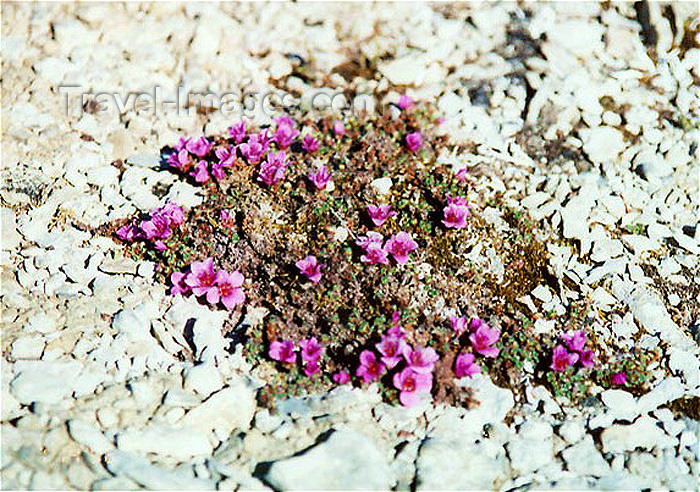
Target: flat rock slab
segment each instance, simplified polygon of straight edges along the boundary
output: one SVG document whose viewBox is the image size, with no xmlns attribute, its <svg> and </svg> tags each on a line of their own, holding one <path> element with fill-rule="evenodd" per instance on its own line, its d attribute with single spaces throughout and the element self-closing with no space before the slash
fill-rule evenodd
<svg viewBox="0 0 700 492">
<path fill-rule="evenodd" d="M 328 438 L 296 456 L 273 462 L 262 478 L 276 489 L 283 490 L 388 490 L 394 485 L 395 479 L 386 456 L 364 435 L 353 430 L 334 430 Z"/>
</svg>

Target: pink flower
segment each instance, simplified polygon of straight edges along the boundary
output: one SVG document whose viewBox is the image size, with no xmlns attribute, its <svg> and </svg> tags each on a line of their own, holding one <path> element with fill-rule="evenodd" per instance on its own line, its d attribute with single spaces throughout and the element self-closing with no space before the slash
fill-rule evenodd
<svg viewBox="0 0 700 492">
<path fill-rule="evenodd" d="M 484 321 L 479 318 L 473 318 L 469 324 L 469 332 L 473 332 L 477 331 L 480 327 L 485 326 L 488 328 L 490 328 L 488 324 Z"/>
<path fill-rule="evenodd" d="M 216 179 L 220 181 L 224 179 L 225 176 L 224 167 L 221 162 L 213 162 L 211 168 L 211 175 Z"/>
<path fill-rule="evenodd" d="M 277 144 L 279 148 L 286 148 L 290 146 L 297 135 L 299 135 L 299 131 L 291 125 L 287 124 L 278 124 L 277 129 L 275 134 L 274 139 Z"/>
<path fill-rule="evenodd" d="M 319 147 L 319 143 L 317 139 L 310 134 L 305 134 L 302 140 L 302 148 L 308 152 L 315 152 Z"/>
<path fill-rule="evenodd" d="M 260 143 L 252 140 L 252 137 L 250 142 L 238 145 L 238 149 L 240 150 L 241 154 L 249 163 L 254 164 L 258 163 L 262 158 L 267 149 Z"/>
<path fill-rule="evenodd" d="M 451 317 L 449 318 L 453 331 L 459 335 L 461 335 L 466 331 L 468 326 L 467 319 L 464 315 L 459 317 Z"/>
<path fill-rule="evenodd" d="M 388 369 L 392 369 L 401 361 L 402 355 L 406 349 L 409 349 L 408 345 L 402 337 L 396 337 L 389 335 L 382 335 L 381 342 L 375 345 L 375 346 L 382 356 L 381 360 L 385 364 Z"/>
<path fill-rule="evenodd" d="M 498 347 L 492 346 L 499 340 L 500 332 L 496 329 L 491 327 L 483 322 L 469 337 L 473 347 L 476 352 L 486 357 L 497 357 L 500 351 Z"/>
<path fill-rule="evenodd" d="M 321 264 L 318 264 L 316 256 L 308 256 L 303 259 L 298 260 L 295 264 L 302 274 L 303 273 L 313 283 L 318 283 L 322 277 L 321 268 L 325 265 Z"/>
<path fill-rule="evenodd" d="M 273 359 L 288 364 L 295 364 L 297 359 L 293 342 L 290 340 L 285 340 L 281 341 L 273 341 L 270 345 L 268 354 Z"/>
<path fill-rule="evenodd" d="M 368 350 L 363 350 L 359 357 L 360 361 L 360 365 L 357 370 L 356 375 L 363 378 L 364 382 L 369 382 L 381 376 L 385 370 L 385 365 L 378 361 L 376 355 L 372 352 Z"/>
<path fill-rule="evenodd" d="M 455 174 L 455 176 L 458 180 L 463 181 L 467 179 L 467 169 L 465 168 L 460 168 Z"/>
<path fill-rule="evenodd" d="M 429 393 L 432 388 L 432 375 L 428 373 L 422 373 L 414 371 L 410 368 L 405 368 L 399 373 L 394 374 L 393 381 L 394 386 L 400 390 L 399 399 L 403 406 L 410 407 L 421 401 Z"/>
<path fill-rule="evenodd" d="M 469 213 L 469 207 L 466 201 L 463 197 L 457 197 L 453 198 L 448 195 L 447 197 L 448 205 L 443 209 L 444 218 L 443 223 L 446 227 L 455 228 L 462 228 L 467 225 L 466 218 Z"/>
<path fill-rule="evenodd" d="M 455 367 L 454 371 L 457 378 L 470 377 L 476 374 L 481 372 L 480 366 L 475 363 L 475 356 L 472 354 L 460 354 L 456 359 L 455 363 Z"/>
<path fill-rule="evenodd" d="M 142 237 L 142 230 L 132 223 L 123 226 L 116 231 L 117 236 L 123 241 L 127 242 L 131 242 Z"/>
<path fill-rule="evenodd" d="M 369 232 L 364 236 L 359 236 L 356 240 L 356 244 L 364 249 L 366 249 L 371 246 L 375 246 L 381 248 L 383 240 L 383 234 L 376 232 Z"/>
<path fill-rule="evenodd" d="M 413 101 L 411 97 L 406 94 L 402 94 L 399 98 L 398 102 L 398 106 L 403 110 L 404 110 L 408 108 L 413 104 Z"/>
<path fill-rule="evenodd" d="M 408 254 L 412 251 L 418 248 L 418 244 L 414 241 L 409 233 L 404 232 L 400 232 L 395 235 L 392 235 L 387 241 L 384 248 L 392 255 L 398 264 L 405 264 L 408 259 Z"/>
<path fill-rule="evenodd" d="M 581 352 L 580 353 L 580 358 L 579 360 L 584 367 L 593 367 L 594 365 L 594 360 L 595 354 L 593 350 L 585 350 Z"/>
<path fill-rule="evenodd" d="M 344 124 L 340 121 L 335 121 L 333 125 L 333 131 L 336 136 L 344 136 L 346 132 L 346 130 Z"/>
<path fill-rule="evenodd" d="M 323 347 L 320 345 L 315 337 L 309 339 L 303 340 L 299 343 L 301 350 L 301 357 L 304 362 L 317 362 L 321 357 L 323 353 Z"/>
<path fill-rule="evenodd" d="M 287 126 L 292 127 L 296 126 L 296 123 L 290 116 L 286 115 L 281 115 L 283 116 L 278 116 L 274 118 L 273 117 L 273 121 L 278 127 L 281 126 Z"/>
<path fill-rule="evenodd" d="M 194 178 L 196 182 L 200 183 L 204 183 L 208 181 L 210 177 L 207 170 L 207 161 L 201 160 L 189 174 Z"/>
<path fill-rule="evenodd" d="M 176 150 L 180 151 L 182 150 L 186 150 L 188 144 L 192 141 L 192 137 L 180 137 L 177 145 L 176 146 Z"/>
<path fill-rule="evenodd" d="M 171 295 L 183 294 L 189 292 L 190 288 L 184 281 L 186 274 L 181 272 L 173 272 L 170 277 L 170 279 L 172 286 L 170 291 Z"/>
<path fill-rule="evenodd" d="M 326 188 L 327 185 L 331 178 L 332 173 L 324 166 L 320 166 L 315 172 L 310 173 L 308 177 L 318 190 L 322 190 Z"/>
<path fill-rule="evenodd" d="M 406 335 L 403 329 L 399 324 L 396 324 L 387 330 L 387 335 L 391 337 L 401 339 L 405 338 Z"/>
<path fill-rule="evenodd" d="M 218 148 L 215 150 L 215 154 L 218 160 L 219 167 L 224 168 L 228 168 L 232 167 L 235 162 L 236 158 L 236 151 L 234 146 L 230 148 Z"/>
<path fill-rule="evenodd" d="M 564 371 L 567 367 L 572 366 L 578 361 L 579 355 L 575 353 L 569 353 L 564 346 L 558 345 L 553 349 L 551 369 L 558 371 Z"/>
<path fill-rule="evenodd" d="M 170 222 L 167 218 L 161 215 L 152 215 L 150 219 L 142 222 L 140 226 L 141 230 L 147 239 L 162 238 L 168 237 L 171 233 Z"/>
<path fill-rule="evenodd" d="M 228 134 L 232 137 L 236 144 L 240 144 L 245 137 L 246 133 L 246 125 L 244 121 L 242 121 L 236 124 L 235 124 L 228 128 Z"/>
<path fill-rule="evenodd" d="M 177 151 L 171 154 L 168 158 L 167 163 L 172 167 L 180 169 L 189 164 L 190 160 L 190 156 L 186 149 L 182 149 Z"/>
<path fill-rule="evenodd" d="M 232 227 L 234 224 L 234 214 L 233 214 L 228 210 L 221 210 L 219 216 L 219 218 L 221 222 L 224 227 Z"/>
<path fill-rule="evenodd" d="M 215 284 L 217 275 L 214 267 L 212 258 L 208 258 L 202 261 L 196 261 L 191 264 L 190 268 L 190 272 L 185 279 L 185 282 L 191 289 L 196 296 L 207 295 L 207 301 L 211 304 L 218 302 L 219 292 Z M 215 301 L 209 301 L 210 298 Z"/>
<path fill-rule="evenodd" d="M 308 361 L 310 362 L 306 363 L 303 370 L 305 375 L 308 377 L 313 377 L 320 369 L 320 367 L 318 361 Z"/>
<path fill-rule="evenodd" d="M 186 149 L 191 153 L 199 157 L 205 156 L 210 150 L 213 145 L 206 137 L 202 136 L 186 143 Z"/>
<path fill-rule="evenodd" d="M 403 351 L 403 355 L 406 360 L 408 366 L 414 371 L 422 373 L 428 373 L 432 371 L 435 363 L 440 358 L 432 347 L 417 347 L 413 350 L 407 345 Z"/>
<path fill-rule="evenodd" d="M 421 134 L 418 132 L 414 132 L 406 135 L 405 140 L 407 146 L 411 151 L 415 151 L 421 147 L 423 140 Z"/>
<path fill-rule="evenodd" d="M 340 370 L 333 375 L 332 378 L 337 384 L 345 384 L 349 382 L 350 380 L 350 376 L 348 372 L 344 370 Z"/>
<path fill-rule="evenodd" d="M 391 210 L 391 206 L 388 204 L 373 205 L 371 203 L 367 208 L 368 213 L 371 219 L 375 226 L 381 226 L 390 217 L 396 215 L 396 212 Z"/>
<path fill-rule="evenodd" d="M 272 186 L 284 177 L 285 171 L 289 164 L 286 161 L 286 154 L 283 150 L 275 154 L 270 154 L 267 156 L 267 160 L 262 162 L 258 177 L 258 181 L 263 181 L 268 186 Z"/>
<path fill-rule="evenodd" d="M 586 343 L 587 339 L 586 334 L 582 331 L 576 331 L 576 332 L 564 334 L 562 335 L 562 339 L 568 348 L 573 351 L 580 352 L 582 351 Z"/>
<path fill-rule="evenodd" d="M 240 288 L 244 281 L 244 277 L 240 272 L 236 271 L 231 273 L 221 270 L 217 272 L 216 281 L 216 285 L 218 289 L 218 296 L 225 307 L 229 310 L 233 309 L 237 305 L 242 304 L 245 300 L 245 295 L 242 289 Z M 209 301 L 209 293 L 206 299 L 213 304 L 213 302 Z"/>
<path fill-rule="evenodd" d="M 611 376 L 612 384 L 616 386 L 622 386 L 626 384 L 626 381 L 627 377 L 625 372 L 617 372 Z"/>
<path fill-rule="evenodd" d="M 373 264 L 380 264 L 387 265 L 389 264 L 388 255 L 387 251 L 375 244 L 369 244 L 365 249 L 365 255 L 360 256 L 360 260 L 365 263 Z"/>
<path fill-rule="evenodd" d="M 162 216 L 166 218 L 171 224 L 176 225 L 181 225 L 184 221 L 184 211 L 180 206 L 173 202 L 168 202 L 163 206 L 156 209 L 151 214 L 157 214 Z"/>
</svg>

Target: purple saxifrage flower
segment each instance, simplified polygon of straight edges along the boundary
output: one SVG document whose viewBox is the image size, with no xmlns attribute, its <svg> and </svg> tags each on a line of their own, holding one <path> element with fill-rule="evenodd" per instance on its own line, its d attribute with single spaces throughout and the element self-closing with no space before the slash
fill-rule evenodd
<svg viewBox="0 0 700 492">
<path fill-rule="evenodd" d="M 500 332 L 496 329 L 491 327 L 483 322 L 469 337 L 472 346 L 476 352 L 484 356 L 496 358 L 501 350 L 493 345 L 499 340 Z"/>
<path fill-rule="evenodd" d="M 311 337 L 311 338 L 300 341 L 299 345 L 301 349 L 301 357 L 304 362 L 318 362 L 323 354 L 323 347 L 320 345 L 315 337 Z"/>
<path fill-rule="evenodd" d="M 240 144 L 246 136 L 246 125 L 244 121 L 235 124 L 228 128 L 228 132 L 236 144 Z"/>
<path fill-rule="evenodd" d="M 466 316 L 454 316 L 449 318 L 453 330 L 457 335 L 461 335 L 467 331 L 468 325 Z"/>
<path fill-rule="evenodd" d="M 567 367 L 572 366 L 578 361 L 579 355 L 575 353 L 569 353 L 563 345 L 559 345 L 554 348 L 552 356 L 552 360 L 551 369 L 558 371 L 564 371 Z"/>
<path fill-rule="evenodd" d="M 212 258 L 208 258 L 202 261 L 196 261 L 191 264 L 190 268 L 190 272 L 185 279 L 185 282 L 196 296 L 206 295 L 208 302 L 213 303 L 208 298 L 214 299 L 218 302 L 219 293 L 215 284 L 217 275 L 214 267 Z"/>
<path fill-rule="evenodd" d="M 432 371 L 435 363 L 439 360 L 439 357 L 433 348 L 429 347 L 417 347 L 413 350 L 407 345 L 403 352 L 404 357 L 408 366 L 416 372 L 424 373 L 428 373 Z"/>
<path fill-rule="evenodd" d="M 356 371 L 356 375 L 363 378 L 364 382 L 368 382 L 378 378 L 384 373 L 385 369 L 384 364 L 378 361 L 376 355 L 372 352 L 368 350 L 363 350 L 359 357 L 360 361 L 360 365 Z"/>
<path fill-rule="evenodd" d="M 373 205 L 371 204 L 367 206 L 367 211 L 371 219 L 375 226 L 381 226 L 390 217 L 396 215 L 395 211 L 391 210 L 391 206 L 388 204 Z"/>
<path fill-rule="evenodd" d="M 341 370 L 332 375 L 332 379 L 338 384 L 345 384 L 349 382 L 350 380 L 350 376 L 348 372 L 344 370 Z"/>
<path fill-rule="evenodd" d="M 341 136 L 341 137 L 345 135 L 346 131 L 344 124 L 340 121 L 335 121 L 333 125 L 333 131 L 336 136 Z"/>
<path fill-rule="evenodd" d="M 411 151 L 415 151 L 421 147 L 423 142 L 422 135 L 418 132 L 414 132 L 406 135 L 405 140 L 407 146 Z"/>
<path fill-rule="evenodd" d="M 469 207 L 466 202 L 466 198 L 458 197 L 453 198 L 448 195 L 447 200 L 447 204 L 443 210 L 444 219 L 442 221 L 445 226 L 451 228 L 461 228 L 466 227 L 467 224 L 466 219 L 469 213 Z"/>
<path fill-rule="evenodd" d="M 393 379 L 393 384 L 400 392 L 399 399 L 402 404 L 407 407 L 411 407 L 418 403 L 428 395 L 432 387 L 432 374 L 417 372 L 408 366 L 399 373 L 394 374 Z"/>
<path fill-rule="evenodd" d="M 399 98 L 398 102 L 398 106 L 403 110 L 404 110 L 408 108 L 413 104 L 413 101 L 411 97 L 406 94 L 402 94 Z"/>
<path fill-rule="evenodd" d="M 302 140 L 302 148 L 310 153 L 319 150 L 319 142 L 316 138 L 309 134 L 305 134 Z"/>
<path fill-rule="evenodd" d="M 479 365 L 475 363 L 475 356 L 472 354 L 461 354 L 456 357 L 454 372 L 457 378 L 468 377 L 481 372 L 481 369 Z"/>
<path fill-rule="evenodd" d="M 320 166 L 317 170 L 309 174 L 309 178 L 316 188 L 316 189 L 321 190 L 325 189 L 327 185 L 331 178 L 332 173 L 324 166 Z"/>
<path fill-rule="evenodd" d="M 388 369 L 392 369 L 401 361 L 404 351 L 409 348 L 403 337 L 397 337 L 389 335 L 382 335 L 381 342 L 375 345 L 377 349 L 382 356 L 381 361 L 385 364 Z"/>
<path fill-rule="evenodd" d="M 241 287 L 244 281 L 244 277 L 240 272 L 236 271 L 230 273 L 222 270 L 218 270 L 216 278 L 216 286 L 218 290 L 218 296 L 223 305 L 229 310 L 233 309 L 237 305 L 242 304 L 245 300 L 245 293 Z M 209 294 L 206 299 L 213 304 L 215 303 L 209 300 Z"/>
<path fill-rule="evenodd" d="M 368 245 L 365 249 L 365 254 L 360 257 L 360 259 L 362 262 L 374 265 L 375 264 L 389 265 L 388 255 L 387 251 L 374 243 Z"/>
<path fill-rule="evenodd" d="M 281 341 L 273 341 L 270 345 L 268 354 L 273 359 L 286 364 L 295 364 L 297 359 L 293 342 L 290 340 L 285 340 Z"/>
<path fill-rule="evenodd" d="M 303 259 L 297 261 L 295 264 L 302 274 L 306 275 L 309 280 L 313 283 L 318 283 L 322 276 L 321 269 L 324 265 L 318 263 L 316 256 L 308 256 Z"/>
<path fill-rule="evenodd" d="M 385 245 L 386 251 L 392 254 L 392 255 L 398 264 L 404 264 L 407 262 L 409 253 L 418 248 L 418 244 L 414 241 L 409 233 L 403 232 L 399 232 L 388 239 Z"/>
</svg>

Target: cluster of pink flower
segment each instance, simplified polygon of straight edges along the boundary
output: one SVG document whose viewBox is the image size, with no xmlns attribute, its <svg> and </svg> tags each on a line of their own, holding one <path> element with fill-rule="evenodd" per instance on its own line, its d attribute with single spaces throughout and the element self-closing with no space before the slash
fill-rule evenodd
<svg viewBox="0 0 700 492">
<path fill-rule="evenodd" d="M 407 262 L 409 253 L 418 248 L 418 244 L 413 240 L 410 234 L 403 231 L 391 236 L 382 246 L 384 239 L 382 234 L 375 232 L 369 232 L 364 236 L 357 237 L 356 244 L 364 249 L 365 254 L 360 257 L 362 262 L 372 264 L 378 264 L 389 265 L 388 253 L 392 255 L 398 264 L 404 264 Z"/>
<path fill-rule="evenodd" d="M 171 235 L 172 227 L 181 225 L 184 220 L 184 213 L 181 207 L 171 201 L 162 206 L 151 211 L 148 218 L 137 223 L 133 222 L 126 225 L 118 229 L 116 233 L 119 238 L 123 241 L 130 242 L 137 240 L 150 240 L 159 251 L 165 250 L 167 245 L 161 240 Z"/>
<path fill-rule="evenodd" d="M 494 358 L 498 356 L 500 349 L 495 345 L 498 341 L 500 337 L 500 332 L 496 329 L 491 327 L 481 319 L 477 318 L 472 319 L 470 323 L 467 323 L 467 318 L 463 316 L 457 317 L 449 317 L 453 331 L 459 336 L 469 331 L 469 338 L 473 350 L 482 356 Z M 460 355 L 456 358 L 455 365 L 455 375 L 459 378 L 469 376 L 481 372 L 481 368 L 475 362 L 475 356 L 470 353 L 465 353 Z"/>
<path fill-rule="evenodd" d="M 168 157 L 167 162 L 170 166 L 179 169 L 184 172 L 188 172 L 195 180 L 200 183 L 207 182 L 210 178 L 208 161 L 204 159 L 209 153 L 214 145 L 206 137 L 202 136 L 197 138 L 192 137 L 180 138 L 179 143 L 176 145 L 175 152 Z M 223 167 L 230 167 L 232 161 L 224 163 L 220 162 L 212 164 L 211 174 L 219 180 L 223 176 Z"/>
<path fill-rule="evenodd" d="M 317 338 L 313 337 L 299 342 L 299 347 L 301 350 L 301 357 L 304 367 L 303 369 L 306 376 L 311 377 L 320 370 L 320 360 L 323 354 L 323 347 L 318 343 Z M 295 365 L 297 361 L 296 347 L 294 345 L 293 341 L 287 339 L 280 341 L 273 341 L 270 345 L 268 354 L 272 359 L 288 365 Z"/>
<path fill-rule="evenodd" d="M 466 219 L 469 213 L 469 206 L 465 198 L 457 196 L 458 197 L 453 197 L 447 194 L 447 204 L 443 210 L 444 218 L 442 222 L 447 228 L 464 228 L 467 224 Z"/>
<path fill-rule="evenodd" d="M 432 347 L 418 347 L 412 348 L 405 339 L 405 333 L 399 323 L 398 313 L 395 313 L 393 325 L 375 346 L 380 356 L 370 350 L 363 350 L 359 355 L 360 364 L 355 374 L 366 382 L 380 378 L 385 372 L 395 369 L 402 361 L 406 364 L 402 369 L 395 372 L 392 378 L 393 386 L 400 391 L 399 400 L 405 406 L 412 406 L 424 399 L 428 396 L 432 388 L 433 378 L 432 372 L 439 357 Z"/>
<path fill-rule="evenodd" d="M 582 331 L 576 331 L 576 332 L 564 334 L 562 338 L 566 347 L 562 345 L 557 345 L 553 351 L 551 368 L 556 371 L 563 371 L 568 367 L 573 366 L 576 362 L 580 362 L 585 367 L 593 367 L 595 354 L 592 350 L 584 348 L 587 341 L 586 334 Z"/>
<path fill-rule="evenodd" d="M 171 293 L 173 295 L 191 292 L 197 297 L 204 296 L 209 304 L 215 305 L 220 302 L 229 310 L 245 301 L 245 293 L 241 287 L 244 281 L 244 277 L 239 271 L 230 272 L 215 269 L 212 257 L 201 261 L 196 261 L 191 264 L 188 272 L 172 272 L 170 279 L 172 284 Z"/>
</svg>

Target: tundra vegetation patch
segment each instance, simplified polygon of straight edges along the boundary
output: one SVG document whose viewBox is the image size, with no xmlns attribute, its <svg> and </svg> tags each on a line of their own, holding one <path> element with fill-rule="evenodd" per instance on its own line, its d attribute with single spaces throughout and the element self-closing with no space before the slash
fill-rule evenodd
<svg viewBox="0 0 700 492">
<path fill-rule="evenodd" d="M 636 394 L 647 390 L 646 368 L 658 358 L 657 351 L 638 349 L 612 356 L 588 330 L 588 304 L 584 301 L 567 306 L 565 312 L 550 312 L 543 321 L 554 321 L 552 332 L 536 333 L 530 312 L 520 299 L 541 284 L 553 283 L 547 269 L 547 251 L 540 232 L 522 211 L 511 209 L 474 191 L 477 176 L 449 161 L 449 137 L 440 134 L 440 119 L 432 107 L 403 97 L 381 116 L 313 119 L 301 114 L 278 116 L 268 128 L 255 128 L 244 122 L 233 124 L 226 135 L 181 139 L 177 145 L 162 150 L 163 166 L 207 191 L 203 204 L 188 210 L 170 202 L 146 215 L 111 224 L 101 230 L 123 242 L 130 257 L 156 262 L 158 278 L 170 285 L 171 295 L 195 296 L 201 303 L 230 312 L 227 332 L 268 384 L 261 392 L 262 401 L 325 390 L 339 384 L 365 385 L 377 382 L 386 400 L 410 406 L 428 398 L 468 406 L 471 394 L 459 382 L 480 372 L 489 373 L 498 384 L 523 392 L 527 380 L 547 385 L 556 394 L 577 400 L 585 397 L 592 385 L 625 387 Z M 259 323 L 244 323 L 246 313 L 266 311 Z M 487 220 L 484 210 L 498 209 L 499 220 Z"/>
</svg>

